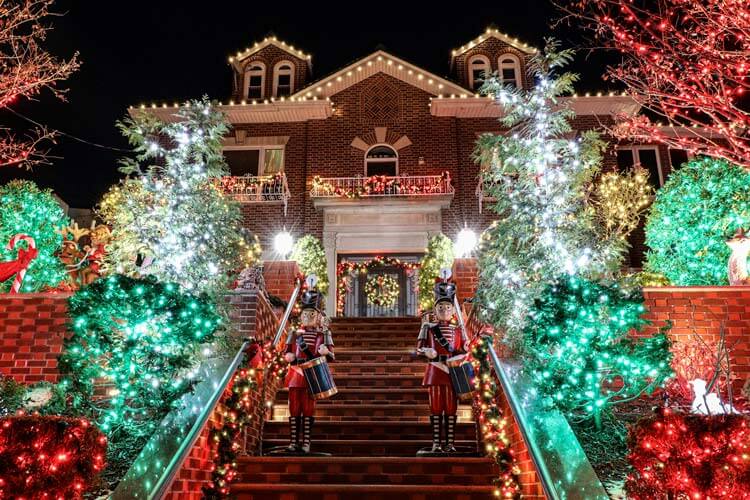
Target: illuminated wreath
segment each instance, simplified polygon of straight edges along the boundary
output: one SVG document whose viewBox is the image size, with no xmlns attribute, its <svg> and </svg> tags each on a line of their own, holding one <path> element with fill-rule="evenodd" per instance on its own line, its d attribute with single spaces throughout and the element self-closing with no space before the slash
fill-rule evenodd
<svg viewBox="0 0 750 500">
<path fill-rule="evenodd" d="M 376 275 L 368 278 L 365 285 L 365 291 L 368 302 L 376 306 L 383 307 L 390 307 L 394 305 L 399 297 L 400 289 L 399 284 L 396 279 L 388 275 Z"/>
</svg>

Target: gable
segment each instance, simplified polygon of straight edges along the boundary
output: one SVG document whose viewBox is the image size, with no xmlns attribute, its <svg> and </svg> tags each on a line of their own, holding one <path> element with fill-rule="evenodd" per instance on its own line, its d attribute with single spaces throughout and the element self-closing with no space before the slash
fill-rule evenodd
<svg viewBox="0 0 750 500">
<path fill-rule="evenodd" d="M 291 45 L 279 40 L 275 37 L 266 37 L 262 42 L 257 42 L 252 46 L 247 48 L 243 51 L 239 51 L 234 55 L 229 57 L 229 62 L 237 68 L 246 64 L 246 60 L 270 47 L 277 49 L 277 51 L 281 51 L 296 59 L 305 62 L 309 67 L 311 64 L 311 55 L 307 54 Z"/>
<path fill-rule="evenodd" d="M 470 91 L 461 86 L 404 61 L 383 51 L 376 52 L 300 90 L 291 97 L 301 98 L 328 98 L 379 73 L 383 73 L 422 90 L 434 96 L 445 95 L 472 95 Z"/>
</svg>

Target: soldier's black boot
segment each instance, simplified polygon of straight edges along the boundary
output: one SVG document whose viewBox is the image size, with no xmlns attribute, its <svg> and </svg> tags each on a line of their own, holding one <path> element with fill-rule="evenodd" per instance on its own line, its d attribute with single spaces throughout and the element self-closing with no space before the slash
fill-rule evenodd
<svg viewBox="0 0 750 500">
<path fill-rule="evenodd" d="M 309 453 L 311 445 L 311 433 L 314 421 L 314 417 L 302 416 L 303 422 L 303 430 L 302 445 L 300 449 L 301 453 Z"/>
<path fill-rule="evenodd" d="M 430 415 L 430 420 L 432 427 L 433 435 L 433 439 L 431 453 L 439 453 L 443 451 L 441 444 L 441 415 Z"/>
<path fill-rule="evenodd" d="M 298 440 L 299 430 L 301 417 L 291 417 L 290 415 L 289 420 L 290 438 L 290 442 L 286 450 L 289 452 L 295 452 L 299 451 Z"/>
<path fill-rule="evenodd" d="M 454 453 L 457 451 L 454 445 L 455 437 L 455 428 L 457 417 L 456 415 L 445 415 L 443 418 L 445 419 L 445 423 L 446 443 L 443 451 L 447 453 Z"/>
</svg>

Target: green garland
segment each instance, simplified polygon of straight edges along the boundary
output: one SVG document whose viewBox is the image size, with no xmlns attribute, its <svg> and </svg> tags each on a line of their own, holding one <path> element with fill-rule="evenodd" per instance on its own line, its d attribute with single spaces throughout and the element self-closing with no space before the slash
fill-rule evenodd
<svg viewBox="0 0 750 500">
<path fill-rule="evenodd" d="M 35 183 L 25 180 L 13 180 L 0 187 L 0 262 L 14 260 L 17 256 L 17 249 L 10 250 L 5 247 L 12 237 L 20 233 L 26 234 L 34 238 L 38 253 L 37 257 L 31 261 L 21 287 L 21 292 L 36 292 L 49 287 L 57 287 L 66 277 L 65 266 L 56 254 L 62 248 L 63 238 L 59 230 L 69 225 L 70 221 L 50 190 L 40 190 Z M 14 277 L 0 284 L 0 294 L 9 292 Z"/>
<path fill-rule="evenodd" d="M 750 173 L 742 168 L 714 158 L 701 158 L 689 162 L 671 175 L 666 183 L 658 192 L 646 226 L 647 269 L 666 276 L 672 284 L 680 286 L 703 285 L 728 285 L 727 265 L 731 251 L 726 243 L 739 227 L 747 229 L 750 224 Z"/>
<path fill-rule="evenodd" d="M 317 288 L 320 293 L 327 294 L 329 287 L 327 268 L 327 261 L 324 248 L 319 239 L 311 235 L 306 235 L 296 241 L 291 254 L 290 260 L 296 261 L 302 272 L 306 277 L 314 273 L 318 279 Z"/>
<path fill-rule="evenodd" d="M 431 310 L 434 304 L 434 287 L 435 281 L 439 276 L 441 269 L 448 268 L 452 268 L 454 257 L 454 252 L 453 243 L 450 238 L 441 233 L 430 238 L 428 244 L 425 255 L 420 262 L 419 281 L 419 305 L 422 312 Z"/>
<path fill-rule="evenodd" d="M 398 299 L 400 292 L 399 284 L 392 276 L 386 275 L 376 275 L 368 277 L 365 286 L 365 293 L 369 303 L 379 307 L 390 307 L 394 305 Z"/>
</svg>

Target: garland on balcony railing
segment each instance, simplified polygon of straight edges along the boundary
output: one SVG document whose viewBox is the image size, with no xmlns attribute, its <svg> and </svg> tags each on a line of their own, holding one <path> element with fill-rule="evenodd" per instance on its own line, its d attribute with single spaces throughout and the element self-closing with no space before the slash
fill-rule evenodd
<svg viewBox="0 0 750 500">
<path fill-rule="evenodd" d="M 347 275 L 355 273 L 367 274 L 371 270 L 380 267 L 391 266 L 403 269 L 410 274 L 420 267 L 419 263 L 413 262 L 406 262 L 399 259 L 390 257 L 377 256 L 368 261 L 358 262 L 343 261 L 338 264 L 337 269 L 337 314 L 342 314 L 344 310 L 346 294 L 350 286 Z"/>
<path fill-rule="evenodd" d="M 254 188 L 258 186 L 275 185 L 279 184 L 282 180 L 284 176 L 283 171 L 275 174 L 266 176 L 223 176 L 217 180 L 219 188 L 226 193 L 231 193 L 242 192 L 250 188 Z"/>
<path fill-rule="evenodd" d="M 451 177 L 449 171 L 444 171 L 440 176 L 430 182 L 423 184 L 411 184 L 407 181 L 415 177 L 403 176 L 390 176 L 378 175 L 365 178 L 361 186 L 351 187 L 340 187 L 318 176 L 314 177 L 312 185 L 313 192 L 353 199 L 374 195 L 390 194 L 405 195 L 439 194 L 444 192 L 445 186 L 450 184 Z"/>
</svg>

